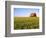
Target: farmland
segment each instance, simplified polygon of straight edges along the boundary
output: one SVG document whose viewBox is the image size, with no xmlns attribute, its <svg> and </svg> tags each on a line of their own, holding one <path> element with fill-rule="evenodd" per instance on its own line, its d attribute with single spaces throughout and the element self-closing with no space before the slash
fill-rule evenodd
<svg viewBox="0 0 46 38">
<path fill-rule="evenodd" d="M 38 29 L 39 27 L 39 17 L 14 17 L 14 29 Z"/>
</svg>

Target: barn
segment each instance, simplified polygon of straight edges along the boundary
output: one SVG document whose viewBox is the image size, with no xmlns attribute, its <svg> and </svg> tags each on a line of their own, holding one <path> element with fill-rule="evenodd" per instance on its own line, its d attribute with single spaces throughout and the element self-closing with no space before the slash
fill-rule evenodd
<svg viewBox="0 0 46 38">
<path fill-rule="evenodd" d="M 32 13 L 31 12 L 30 17 L 37 17 L 37 14 L 36 13 Z"/>
</svg>

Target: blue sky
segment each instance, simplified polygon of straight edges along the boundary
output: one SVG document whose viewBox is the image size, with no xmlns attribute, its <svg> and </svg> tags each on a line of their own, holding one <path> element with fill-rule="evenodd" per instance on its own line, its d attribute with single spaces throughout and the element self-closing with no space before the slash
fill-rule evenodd
<svg viewBox="0 0 46 38">
<path fill-rule="evenodd" d="M 39 14 L 39 9 L 37 8 L 14 8 L 14 16 L 19 17 L 29 17 L 32 12 L 34 13 L 35 12 L 38 16 Z"/>
</svg>

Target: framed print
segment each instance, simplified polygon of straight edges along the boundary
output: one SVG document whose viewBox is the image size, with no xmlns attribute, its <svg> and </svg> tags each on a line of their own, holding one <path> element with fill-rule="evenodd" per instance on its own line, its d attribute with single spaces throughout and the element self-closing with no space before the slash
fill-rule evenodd
<svg viewBox="0 0 46 38">
<path fill-rule="evenodd" d="M 7 37 L 11 37 L 22 36 L 26 36 L 39 35 L 44 35 L 45 32 L 44 29 L 45 31 L 44 27 L 45 23 L 44 25 L 44 19 L 45 21 L 44 16 L 45 18 L 44 14 L 45 12 L 43 11 L 45 11 L 44 7 L 45 9 L 45 4 L 43 3 L 39 3 L 31 2 L 27 2 L 13 1 L 5 1 L 5 7 L 6 7 L 5 11 L 6 9 L 5 18 L 6 16 L 5 21 L 5 25 L 6 23 L 5 28 L 6 28 L 5 31 L 6 32 L 5 36 Z"/>
</svg>

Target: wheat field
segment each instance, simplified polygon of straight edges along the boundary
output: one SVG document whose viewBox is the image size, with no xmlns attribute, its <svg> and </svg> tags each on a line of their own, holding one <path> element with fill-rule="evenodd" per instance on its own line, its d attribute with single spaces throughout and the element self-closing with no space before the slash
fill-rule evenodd
<svg viewBox="0 0 46 38">
<path fill-rule="evenodd" d="M 38 29 L 39 27 L 39 17 L 14 17 L 14 28 L 15 30 L 24 29 Z"/>
</svg>

